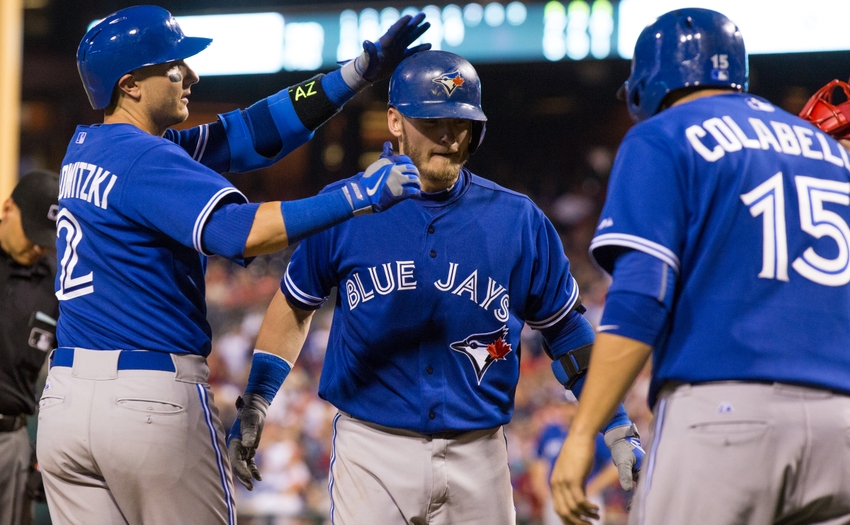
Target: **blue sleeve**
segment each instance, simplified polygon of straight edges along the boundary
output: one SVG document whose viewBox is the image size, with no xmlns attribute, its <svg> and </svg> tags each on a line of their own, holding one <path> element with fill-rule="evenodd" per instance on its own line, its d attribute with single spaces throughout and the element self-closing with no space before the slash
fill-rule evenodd
<svg viewBox="0 0 850 525">
<path fill-rule="evenodd" d="M 637 251 L 629 251 L 618 258 L 614 266 L 613 277 L 600 324 L 600 331 L 630 338 L 654 347 L 665 329 L 673 304 L 675 293 L 676 275 L 665 262 L 651 255 Z"/>
<path fill-rule="evenodd" d="M 224 173 L 228 171 L 230 164 L 230 153 L 224 128 L 221 122 L 217 122 L 194 127 L 186 130 L 179 131 L 172 129 L 167 129 L 164 138 L 173 142 L 182 148 L 191 158 L 218 173 Z"/>
<path fill-rule="evenodd" d="M 595 334 L 592 326 L 588 320 L 581 314 L 577 311 L 573 310 L 568 315 L 565 320 L 552 327 L 540 330 L 553 358 L 558 358 L 570 351 L 581 347 L 593 343 L 595 339 Z"/>
<path fill-rule="evenodd" d="M 562 245 L 560 238 L 551 222 L 539 212 L 540 223 L 536 233 L 535 246 L 536 252 L 531 270 L 531 282 L 525 314 L 525 322 L 533 329 L 542 330 L 555 326 L 569 314 L 579 299 L 578 286 L 570 272 L 570 266 Z"/>
<path fill-rule="evenodd" d="M 229 203 L 218 207 L 214 210 L 203 229 L 202 239 L 204 251 L 224 257 L 240 264 L 246 265 L 254 258 L 250 258 L 246 261 L 243 257 L 245 245 L 255 218 L 259 203 L 251 203 L 243 204 Z"/>
<path fill-rule="evenodd" d="M 122 202 L 124 212 L 128 218 L 148 228 L 160 232 L 185 246 L 190 247 L 205 255 L 212 255 L 204 250 L 202 239 L 203 229 L 213 211 L 221 205 L 229 203 L 244 203 L 248 200 L 222 176 L 192 160 L 181 148 L 167 143 L 150 149 L 138 157 L 126 175 L 120 198 Z"/>
<path fill-rule="evenodd" d="M 333 266 L 331 255 L 332 241 L 335 231 L 339 226 L 316 234 L 301 241 L 295 250 L 285 273 L 281 281 L 281 291 L 290 303 L 303 310 L 315 310 L 321 307 L 327 299 L 333 287 L 338 284 L 338 278 Z"/>
<path fill-rule="evenodd" d="M 650 120 L 632 128 L 620 146 L 611 174 L 606 201 L 602 211 L 596 233 L 590 245 L 591 256 L 607 273 L 612 273 L 615 259 L 627 249 L 641 251 L 664 261 L 677 272 L 688 226 L 688 214 L 686 210 L 689 192 L 682 174 L 687 173 L 688 167 L 679 164 L 685 162 L 671 151 L 671 141 L 663 129 L 655 129 Z"/>
<path fill-rule="evenodd" d="M 296 113 L 286 88 L 260 101 L 244 112 L 239 109 L 218 115 L 226 133 L 231 159 L 228 172 L 244 172 L 270 166 L 311 139 L 313 135 L 313 131 L 305 127 Z M 274 151 L 279 143 L 280 147 L 278 151 Z M 255 137 L 254 134 L 266 135 Z M 258 145 L 262 152 L 258 152 Z"/>
</svg>

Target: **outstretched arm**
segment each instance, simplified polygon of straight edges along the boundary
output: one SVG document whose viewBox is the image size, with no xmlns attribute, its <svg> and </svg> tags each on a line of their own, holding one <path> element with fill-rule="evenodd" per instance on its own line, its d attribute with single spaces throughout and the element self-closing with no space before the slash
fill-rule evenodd
<svg viewBox="0 0 850 525">
<path fill-rule="evenodd" d="M 381 157 L 363 172 L 341 182 L 337 188 L 326 191 L 314 197 L 286 202 L 270 202 L 261 204 L 241 203 L 224 204 L 213 212 L 204 227 L 202 240 L 205 253 L 213 253 L 232 259 L 241 259 L 273 252 L 358 215 L 384 211 L 402 200 L 418 196 L 420 192 L 420 184 L 417 170 L 408 157 L 393 154 L 391 143 L 387 142 Z"/>
<path fill-rule="evenodd" d="M 429 44 L 408 47 L 430 27 L 423 12 L 414 16 L 404 15 L 376 42 L 364 41 L 362 54 L 339 69 L 326 75 L 321 74 L 284 89 L 245 108 L 220 114 L 217 122 L 203 125 L 183 131 L 167 130 L 165 137 L 181 146 L 192 158 L 218 172 L 247 172 L 272 165 L 312 138 L 314 131 L 342 109 L 345 103 L 371 84 L 390 75 L 404 58 L 417 51 L 431 48 Z"/>
</svg>

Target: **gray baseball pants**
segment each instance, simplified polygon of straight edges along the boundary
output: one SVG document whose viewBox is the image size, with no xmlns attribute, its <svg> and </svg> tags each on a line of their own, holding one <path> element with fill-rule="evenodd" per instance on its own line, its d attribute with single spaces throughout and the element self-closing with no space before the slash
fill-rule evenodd
<svg viewBox="0 0 850 525">
<path fill-rule="evenodd" d="M 779 384 L 722 382 L 665 388 L 654 410 L 654 436 L 632 504 L 629 525 L 850 525 L 850 397 L 823 390 Z"/>
<path fill-rule="evenodd" d="M 335 417 L 329 488 L 331 497 L 331 522 L 337 525 L 515 525 L 516 519 L 508 462 L 506 441 L 502 427 L 447 435 L 428 436 L 414 432 L 381 426 L 340 413 Z"/>
<path fill-rule="evenodd" d="M 133 352 L 132 359 L 119 359 L 121 351 L 68 349 L 73 353 L 73 365 L 58 366 L 54 354 L 40 405 L 37 449 L 53 525 L 138 525 L 235 524 L 232 478 L 223 429 L 207 383 L 209 371 L 204 357 L 165 354 L 166 365 L 173 362 L 172 371 L 143 369 L 162 364 L 163 354 L 149 356 Z"/>
<path fill-rule="evenodd" d="M 0 433 L 0 525 L 19 525 L 24 522 L 24 517 L 31 516 L 32 512 L 27 507 L 32 505 L 25 493 L 28 478 L 31 452 L 29 435 L 26 426 L 17 430 Z"/>
</svg>

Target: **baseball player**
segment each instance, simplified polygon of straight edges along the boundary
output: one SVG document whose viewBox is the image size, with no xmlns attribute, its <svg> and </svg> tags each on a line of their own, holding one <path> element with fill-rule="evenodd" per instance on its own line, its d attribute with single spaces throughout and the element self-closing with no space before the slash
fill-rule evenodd
<svg viewBox="0 0 850 525">
<path fill-rule="evenodd" d="M 168 128 L 186 119 L 188 97 L 198 78 L 184 60 L 209 46 L 210 39 L 187 37 L 167 11 L 155 6 L 136 6 L 112 14 L 89 29 L 78 48 L 78 67 L 92 107 L 104 110 L 104 124 L 77 127 L 63 161 L 59 190 L 56 295 L 60 302 L 57 342 L 40 406 L 38 450 L 53 523 L 233 524 L 235 519 L 230 468 L 223 430 L 207 384 L 211 329 L 205 318 L 204 273 L 208 255 L 216 254 L 246 265 L 254 255 L 271 252 L 357 214 L 382 211 L 420 191 L 415 167 L 404 157 L 381 158 L 367 173 L 347 180 L 334 192 L 299 201 L 252 204 L 219 173 L 268 166 L 310 138 L 314 130 L 360 88 L 392 71 L 424 29 L 423 15 L 401 18 L 377 43 L 364 43 L 364 54 L 335 73 L 314 78 L 262 100 L 247 109 L 222 114 L 217 122 L 180 132 Z M 282 368 L 273 360 L 254 367 L 274 378 Z"/>
<path fill-rule="evenodd" d="M 331 521 L 340 524 L 514 524 L 515 516 L 503 425 L 511 420 L 520 359 L 520 333 L 524 323 L 542 332 L 561 381 L 576 390 L 585 352 L 595 333 L 581 314 L 579 292 L 555 228 L 530 199 L 470 173 L 462 166 L 483 140 L 486 118 L 481 107 L 481 86 L 476 71 L 466 60 L 447 51 L 421 51 L 402 61 L 389 82 L 388 130 L 399 139 L 399 150 L 410 157 L 420 171 L 423 192 L 420 199 L 404 201 L 388 212 L 338 226 L 305 240 L 297 248 L 258 335 L 257 353 L 273 352 L 294 363 L 304 341 L 313 311 L 324 303 L 335 286 L 338 290 L 329 341 L 318 394 L 340 410 L 335 418 L 330 473 Z M 260 477 L 251 457 L 259 440 L 270 390 L 250 387 L 251 380 L 231 436 L 235 473 L 247 486 Z M 622 410 L 606 426 L 616 457 L 631 484 L 636 458 L 634 427 Z M 338 191 L 338 184 L 327 187 L 324 192 Z M 387 142 L 385 156 L 393 149 Z"/>
<path fill-rule="evenodd" d="M 610 178 L 607 200 L 590 250 L 595 260 L 613 276 L 579 408 L 552 476 L 556 508 L 568 524 L 586 523 L 593 509 L 582 492 L 596 432 L 652 354 L 653 366 L 648 402 L 654 413 L 654 439 L 632 505 L 629 524 L 760 525 L 850 523 L 850 443 L 847 432 L 850 409 L 850 225 L 850 164 L 846 150 L 816 127 L 747 92 L 748 62 L 742 35 L 734 23 L 720 13 L 703 9 L 681 9 L 664 14 L 644 29 L 636 43 L 631 73 L 622 91 L 636 125 L 625 135 Z"/>
</svg>

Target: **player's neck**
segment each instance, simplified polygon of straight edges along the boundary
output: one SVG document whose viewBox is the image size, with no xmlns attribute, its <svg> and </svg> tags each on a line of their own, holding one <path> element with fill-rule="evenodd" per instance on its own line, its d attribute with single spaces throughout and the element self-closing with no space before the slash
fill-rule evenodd
<svg viewBox="0 0 850 525">
<path fill-rule="evenodd" d="M 150 134 L 157 136 L 163 136 L 167 128 L 163 128 L 155 123 L 145 112 L 134 110 L 134 108 L 118 105 L 113 111 L 104 115 L 104 124 L 130 124 Z"/>
<path fill-rule="evenodd" d="M 671 107 L 679 105 L 698 99 L 713 96 L 733 93 L 737 92 L 729 89 L 702 89 L 688 94 L 674 101 L 670 106 Z"/>
</svg>

